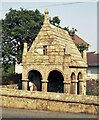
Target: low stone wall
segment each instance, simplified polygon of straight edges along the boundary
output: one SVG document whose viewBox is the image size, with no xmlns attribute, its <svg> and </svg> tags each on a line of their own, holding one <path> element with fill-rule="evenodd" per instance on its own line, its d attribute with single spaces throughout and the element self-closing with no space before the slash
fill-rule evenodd
<svg viewBox="0 0 99 120">
<path fill-rule="evenodd" d="M 98 114 L 99 104 L 97 96 L 91 96 L 73 95 L 67 95 L 63 93 L 58 93 L 44 92 L 40 92 L 32 91 L 34 92 L 29 91 L 17 90 L 16 89 L 0 88 L 0 94 L 1 92 L 0 99 L 3 102 L 0 102 L 0 106 L 4 107 L 19 108 L 23 108 L 37 110 L 55 111 L 65 112 L 82 113 L 87 113 Z"/>
<path fill-rule="evenodd" d="M 9 85 L 4 85 L 1 87 L 5 88 L 14 89 L 18 89 L 18 85 L 16 84 L 13 84 Z"/>
</svg>

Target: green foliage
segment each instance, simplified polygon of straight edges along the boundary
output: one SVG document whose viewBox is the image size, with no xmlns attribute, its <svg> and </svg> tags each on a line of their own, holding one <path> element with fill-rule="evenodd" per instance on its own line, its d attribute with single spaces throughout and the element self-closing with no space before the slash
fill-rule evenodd
<svg viewBox="0 0 99 120">
<path fill-rule="evenodd" d="M 29 49 L 33 41 L 39 32 L 40 29 L 43 23 L 44 17 L 44 15 L 39 12 L 40 11 L 36 9 L 35 11 L 31 10 L 27 10 L 19 9 L 21 10 L 10 9 L 10 10 L 6 15 L 4 20 L 2 20 L 2 49 L 3 67 L 5 72 L 7 72 L 7 70 L 13 62 L 14 65 L 15 63 L 15 59 L 16 57 L 19 63 L 22 61 L 22 55 L 24 42 L 27 42 L 28 44 L 28 49 Z M 60 21 L 58 17 L 53 17 L 51 21 L 53 25 L 59 25 Z"/>
<path fill-rule="evenodd" d="M 2 68 L 2 75 L 5 76 L 9 76 L 10 74 L 14 74 L 15 72 L 15 68 L 13 64 L 11 64 L 5 73 L 4 68 Z"/>
<path fill-rule="evenodd" d="M 14 63 L 15 61 L 15 57 L 17 57 L 18 61 L 21 62 L 22 58 L 23 44 L 26 40 L 26 43 L 27 41 L 29 48 L 30 46 L 38 33 L 40 29 L 42 24 L 43 24 L 43 20 L 44 16 L 37 10 L 34 11 L 30 10 L 26 10 L 20 9 L 22 10 L 16 10 L 10 9 L 10 12 L 6 14 L 6 16 L 4 20 L 2 20 L 2 51 L 3 63 L 4 63 L 3 65 L 4 69 L 6 65 L 6 70 L 9 66 L 8 63 L 11 64 L 9 63 Z"/>
<path fill-rule="evenodd" d="M 79 51 L 81 51 L 88 50 L 89 46 L 90 45 L 80 44 L 76 44 L 77 47 Z"/>
<path fill-rule="evenodd" d="M 21 79 L 23 79 L 21 78 L 22 76 L 21 74 L 15 74 L 15 68 L 14 65 L 12 63 L 7 70 L 6 72 L 4 70 L 2 70 L 2 83 L 3 85 L 8 85 L 8 84 L 20 84 L 21 83 Z M 2 69 L 3 69 L 3 68 Z"/>
<path fill-rule="evenodd" d="M 21 76 L 19 79 L 19 75 L 21 74 L 10 74 L 8 75 L 3 75 L 2 78 L 2 84 L 4 85 L 17 84 L 21 83 L 21 78 L 22 80 Z"/>
<path fill-rule="evenodd" d="M 99 93 L 89 92 L 91 93 L 86 93 L 86 95 L 95 96 L 99 96 Z"/>
<path fill-rule="evenodd" d="M 2 77 L 2 67 L 0 67 L 0 77 Z"/>
<path fill-rule="evenodd" d="M 53 20 L 50 20 L 50 23 L 58 27 L 60 23 L 60 20 L 58 16 L 56 16 L 51 19 Z"/>
<path fill-rule="evenodd" d="M 75 32 L 77 32 L 77 29 L 73 28 L 71 29 L 68 27 L 64 27 L 63 29 L 67 31 L 68 31 L 69 35 L 72 37 L 74 37 Z"/>
<path fill-rule="evenodd" d="M 1 20 L 0 19 L 0 24 L 2 21 L 2 30 L 0 28 L 0 32 L 2 31 L 2 35 L 1 33 L 2 39 L 2 47 L 1 45 L 2 58 L 0 62 L 2 61 L 2 67 L 0 67 L 0 71 L 2 76 L 2 83 L 5 84 L 19 83 L 21 78 L 21 75 L 15 74 L 14 71 L 15 59 L 16 57 L 19 63 L 22 61 L 22 55 L 24 42 L 27 42 L 28 44 L 28 49 L 29 49 L 33 41 L 39 32 L 40 29 L 43 23 L 44 17 L 43 13 L 42 15 L 38 10 L 33 11 L 31 10 L 27 10 L 19 9 L 21 10 L 10 9 L 10 11 L 6 14 L 5 19 Z M 58 17 L 56 17 L 51 20 L 52 23 L 58 25 L 60 20 L 58 20 Z"/>
<path fill-rule="evenodd" d="M 4 71 L 7 72 L 8 72 L 8 68 L 13 64 L 15 64 L 15 59 L 16 57 L 19 63 L 22 61 L 22 55 L 24 42 L 27 42 L 28 44 L 28 49 L 29 49 L 33 41 L 39 32 L 40 29 L 43 23 L 44 17 L 44 15 L 39 12 L 40 11 L 36 9 L 35 11 L 31 10 L 27 10 L 21 9 L 20 10 L 10 9 L 10 11 L 6 14 L 5 19 L 1 20 L 0 23 L 2 22 L 2 52 L 1 50 L 2 54 L 2 60 L 3 64 L 2 66 Z M 61 26 L 59 26 L 60 22 L 60 20 L 58 16 L 51 18 L 50 21 L 53 25 L 55 25 L 61 28 Z M 69 30 L 69 27 L 65 28 L 62 28 L 68 31 L 71 36 L 73 36 L 77 30 L 73 28 L 71 29 L 73 30 Z"/>
</svg>

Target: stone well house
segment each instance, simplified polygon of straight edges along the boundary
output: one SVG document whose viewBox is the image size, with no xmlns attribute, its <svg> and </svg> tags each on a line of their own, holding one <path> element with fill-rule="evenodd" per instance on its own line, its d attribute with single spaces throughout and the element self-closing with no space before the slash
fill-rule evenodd
<svg viewBox="0 0 99 120">
<path fill-rule="evenodd" d="M 28 52 L 27 49 L 27 43 L 24 43 L 23 57 L 22 60 L 23 69 L 22 74 L 22 89 L 27 90 L 28 90 L 28 84 L 30 79 L 33 79 L 33 82 L 38 91 L 51 92 L 57 92 L 69 94 L 80 94 L 85 95 L 86 93 L 86 73 L 87 63 L 86 56 L 86 52 L 84 52 L 83 57 L 83 59 L 81 55 L 74 42 L 69 35 L 68 32 L 49 23 L 49 13 L 47 9 L 45 11 L 45 15 L 44 22 L 40 31 L 32 44 Z"/>
</svg>

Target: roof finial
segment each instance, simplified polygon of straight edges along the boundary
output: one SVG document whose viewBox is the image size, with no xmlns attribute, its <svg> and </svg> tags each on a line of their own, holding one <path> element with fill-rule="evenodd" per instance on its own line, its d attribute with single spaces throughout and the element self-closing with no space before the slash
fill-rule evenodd
<svg viewBox="0 0 99 120">
<path fill-rule="evenodd" d="M 45 10 L 45 14 L 49 14 L 49 12 L 47 8 Z"/>
<path fill-rule="evenodd" d="M 47 8 L 45 10 L 45 14 L 44 23 L 49 23 L 49 12 Z"/>
</svg>

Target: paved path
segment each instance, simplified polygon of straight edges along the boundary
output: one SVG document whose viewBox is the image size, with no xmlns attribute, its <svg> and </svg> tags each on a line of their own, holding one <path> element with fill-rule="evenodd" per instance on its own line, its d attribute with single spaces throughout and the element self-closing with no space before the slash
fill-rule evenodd
<svg viewBox="0 0 99 120">
<path fill-rule="evenodd" d="M 23 109 L 18 109 L 6 108 L 2 108 L 2 117 L 5 118 L 97 118 L 97 115 L 87 114 L 79 113 L 81 114 L 66 113 L 58 112 L 44 111 L 31 110 Z"/>
</svg>

